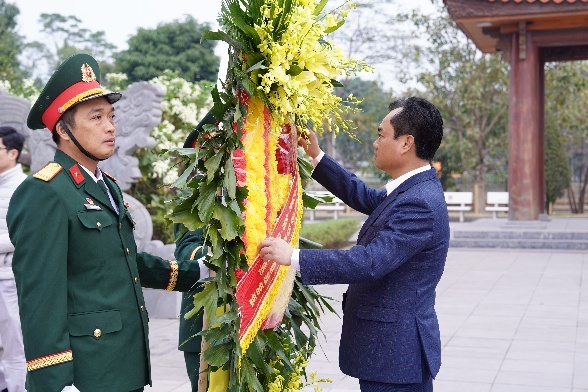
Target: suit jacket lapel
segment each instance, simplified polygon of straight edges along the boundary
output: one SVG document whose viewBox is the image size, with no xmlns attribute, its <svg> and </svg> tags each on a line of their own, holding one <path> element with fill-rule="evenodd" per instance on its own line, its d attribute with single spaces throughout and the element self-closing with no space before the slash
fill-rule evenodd
<svg viewBox="0 0 588 392">
<path fill-rule="evenodd" d="M 412 187 L 416 184 L 430 179 L 436 176 L 436 172 L 434 168 L 417 174 L 411 177 L 398 186 L 391 194 L 386 197 L 370 215 L 360 230 L 358 237 L 357 243 L 359 243 L 366 232 L 368 228 L 372 226 L 374 222 L 381 214 L 399 195 Z"/>
</svg>

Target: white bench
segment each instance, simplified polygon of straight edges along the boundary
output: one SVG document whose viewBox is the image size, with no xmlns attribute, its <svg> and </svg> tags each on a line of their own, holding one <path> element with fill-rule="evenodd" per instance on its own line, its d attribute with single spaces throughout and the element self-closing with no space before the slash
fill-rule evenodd
<svg viewBox="0 0 588 392">
<path fill-rule="evenodd" d="M 314 209 L 310 208 L 305 208 L 305 210 L 309 211 L 309 217 L 310 221 L 315 221 L 315 211 L 328 211 L 333 212 L 334 216 L 333 219 L 338 219 L 338 215 L 340 211 L 345 211 L 347 207 L 341 200 L 329 192 L 316 191 L 318 192 L 309 192 L 309 194 L 321 197 L 326 196 L 334 197 L 333 198 L 332 202 L 319 203 Z"/>
<path fill-rule="evenodd" d="M 445 199 L 447 206 L 447 211 L 458 211 L 460 214 L 459 221 L 462 222 L 464 221 L 464 212 L 470 211 L 472 210 L 473 196 L 473 192 L 444 192 Z"/>
<path fill-rule="evenodd" d="M 509 196 L 508 192 L 487 192 L 487 196 L 486 201 L 487 205 L 485 208 L 486 211 L 493 213 L 493 218 L 496 219 L 497 217 L 497 212 L 509 212 L 508 202 L 509 204 Z"/>
</svg>

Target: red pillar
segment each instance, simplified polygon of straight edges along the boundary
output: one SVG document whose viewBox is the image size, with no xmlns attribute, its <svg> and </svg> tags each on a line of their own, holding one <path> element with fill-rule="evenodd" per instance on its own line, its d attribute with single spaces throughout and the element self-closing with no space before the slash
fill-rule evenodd
<svg viewBox="0 0 588 392">
<path fill-rule="evenodd" d="M 518 221 L 525 220 L 538 220 L 540 213 L 545 209 L 542 205 L 544 187 L 542 183 L 544 170 L 542 119 L 543 109 L 542 92 L 540 80 L 542 74 L 538 48 L 532 43 L 532 33 L 524 31 L 524 39 L 519 40 L 519 34 L 513 34 L 510 61 L 511 66 L 510 81 L 509 114 L 509 151 L 508 180 L 509 202 L 509 219 Z"/>
</svg>

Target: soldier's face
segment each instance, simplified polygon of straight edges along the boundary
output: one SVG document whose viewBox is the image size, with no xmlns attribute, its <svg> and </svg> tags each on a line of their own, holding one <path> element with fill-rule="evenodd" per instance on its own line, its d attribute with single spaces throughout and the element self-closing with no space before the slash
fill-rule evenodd
<svg viewBox="0 0 588 392">
<path fill-rule="evenodd" d="M 105 98 L 101 97 L 77 104 L 77 110 L 75 114 L 75 126 L 72 132 L 76 138 L 86 150 L 97 158 L 104 159 L 113 155 L 115 150 L 115 140 L 116 134 L 114 118 L 114 108 Z"/>
</svg>

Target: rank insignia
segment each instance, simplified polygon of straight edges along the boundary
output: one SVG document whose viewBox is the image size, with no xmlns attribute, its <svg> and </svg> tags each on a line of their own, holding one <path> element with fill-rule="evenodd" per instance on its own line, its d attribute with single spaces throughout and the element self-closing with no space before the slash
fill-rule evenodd
<svg viewBox="0 0 588 392">
<path fill-rule="evenodd" d="M 47 182 L 51 181 L 61 170 L 62 169 L 61 165 L 55 162 L 51 162 L 49 163 L 34 174 L 33 177 Z"/>
<path fill-rule="evenodd" d="M 72 178 L 76 184 L 77 185 L 78 185 L 84 181 L 84 177 L 80 169 L 77 164 L 74 164 L 69 170 L 70 173 Z"/>
</svg>

